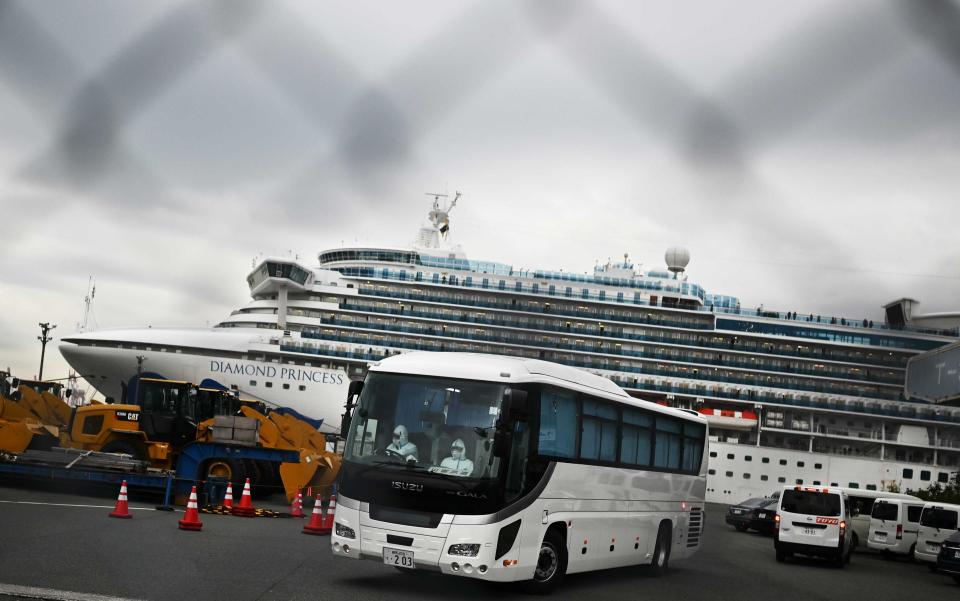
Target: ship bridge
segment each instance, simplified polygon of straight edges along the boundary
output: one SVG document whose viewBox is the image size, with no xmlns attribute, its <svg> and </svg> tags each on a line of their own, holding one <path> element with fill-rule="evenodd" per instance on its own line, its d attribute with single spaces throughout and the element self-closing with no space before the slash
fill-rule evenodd
<svg viewBox="0 0 960 601">
<path fill-rule="evenodd" d="M 247 277 L 251 293 L 255 298 L 275 294 L 278 302 L 278 327 L 286 330 L 287 298 L 290 290 L 299 291 L 307 290 L 313 284 L 314 276 L 313 271 L 293 259 L 270 257 L 262 260 Z"/>
</svg>

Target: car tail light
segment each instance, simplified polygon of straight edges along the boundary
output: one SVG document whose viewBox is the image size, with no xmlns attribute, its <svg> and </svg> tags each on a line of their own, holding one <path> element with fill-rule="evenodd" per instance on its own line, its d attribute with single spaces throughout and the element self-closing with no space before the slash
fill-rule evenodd
<svg viewBox="0 0 960 601">
<path fill-rule="evenodd" d="M 896 528 L 896 539 L 898 540 L 902 540 L 903 529 L 902 525 L 898 524 Z"/>
<path fill-rule="evenodd" d="M 774 517 L 775 525 L 776 529 L 779 530 L 781 521 L 781 516 L 778 512 Z"/>
<path fill-rule="evenodd" d="M 841 536 L 845 531 L 847 525 L 845 521 L 843 520 L 842 519 L 839 523 L 839 528 Z"/>
</svg>

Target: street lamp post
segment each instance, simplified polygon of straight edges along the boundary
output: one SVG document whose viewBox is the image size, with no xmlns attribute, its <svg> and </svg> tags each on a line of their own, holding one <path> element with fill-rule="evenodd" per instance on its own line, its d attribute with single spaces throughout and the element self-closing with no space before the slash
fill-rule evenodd
<svg viewBox="0 0 960 601">
<path fill-rule="evenodd" d="M 43 381 L 43 367 L 45 355 L 45 347 L 48 342 L 53 339 L 47 335 L 51 330 L 57 327 L 56 325 L 52 325 L 48 322 L 44 322 L 37 324 L 41 327 L 42 335 L 37 337 L 41 342 L 41 356 L 38 380 Z"/>
</svg>

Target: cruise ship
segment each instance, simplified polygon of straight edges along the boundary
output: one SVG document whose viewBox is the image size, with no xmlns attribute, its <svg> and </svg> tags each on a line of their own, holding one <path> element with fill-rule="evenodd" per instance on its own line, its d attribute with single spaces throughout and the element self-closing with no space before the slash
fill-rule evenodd
<svg viewBox="0 0 960 601">
<path fill-rule="evenodd" d="M 263 257 L 247 277 L 252 300 L 213 328 L 104 330 L 64 337 L 60 349 L 66 361 L 107 397 L 120 398 L 138 375 L 182 379 L 234 390 L 243 397 L 266 401 L 314 419 L 323 431 L 337 431 L 349 380 L 363 378 L 369 363 L 410 350 L 478 352 L 536 358 L 575 366 L 611 379 L 634 396 L 653 402 L 700 411 L 711 424 L 707 501 L 730 503 L 751 495 L 766 495 L 786 484 L 917 489 L 948 480 L 960 465 L 960 409 L 907 401 L 903 394 L 905 365 L 912 356 L 957 341 L 956 315 L 916 315 L 916 301 L 903 299 L 887 305 L 884 324 L 861 319 L 744 308 L 736 297 L 710 293 L 688 279 L 689 252 L 677 246 L 666 251 L 664 268 L 643 270 L 627 256 L 596 265 L 592 274 L 516 268 L 504 263 L 470 259 L 451 237 L 450 212 L 457 200 L 438 195 L 412 244 L 398 247 L 345 246 L 319 252 L 317 266 L 289 257 Z"/>
</svg>

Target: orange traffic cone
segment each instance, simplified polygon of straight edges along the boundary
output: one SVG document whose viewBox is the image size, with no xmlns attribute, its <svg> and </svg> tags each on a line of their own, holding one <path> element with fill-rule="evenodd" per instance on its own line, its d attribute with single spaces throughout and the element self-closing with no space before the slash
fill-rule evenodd
<svg viewBox="0 0 960 601">
<path fill-rule="evenodd" d="M 199 519 L 197 498 L 196 485 L 192 489 L 188 502 L 186 511 L 183 519 L 179 520 L 179 529 L 186 530 L 199 531 L 202 527 L 202 523 Z"/>
<path fill-rule="evenodd" d="M 247 477 L 240 502 L 238 505 L 232 507 L 232 514 L 244 517 L 254 517 L 256 509 L 253 505 L 251 498 L 250 479 Z"/>
<path fill-rule="evenodd" d="M 323 520 L 321 496 L 318 494 L 316 497 L 315 503 L 310 521 L 304 526 L 302 532 L 307 534 L 318 535 L 330 533 L 328 531 L 324 532 L 323 524 Z"/>
<path fill-rule="evenodd" d="M 233 506 L 233 501 L 232 484 L 228 481 L 226 490 L 223 501 L 223 506 L 224 510 L 232 510 Z"/>
<path fill-rule="evenodd" d="M 121 485 L 120 491 L 116 502 L 114 512 L 109 513 L 109 517 L 128 519 L 133 517 L 128 508 L 127 485 L 125 479 Z"/>
<path fill-rule="evenodd" d="M 291 517 L 303 518 L 306 517 L 302 509 L 302 493 L 298 490 L 297 494 L 293 501 L 291 508 Z"/>
<path fill-rule="evenodd" d="M 323 530 L 322 534 L 328 534 L 332 532 L 334 525 L 336 502 L 336 495 L 331 496 L 329 507 L 323 519 Z"/>
</svg>

